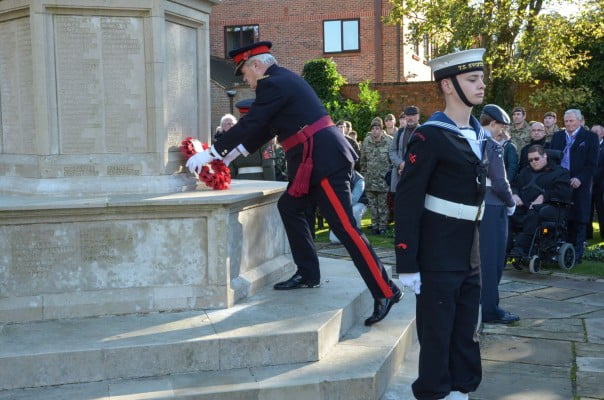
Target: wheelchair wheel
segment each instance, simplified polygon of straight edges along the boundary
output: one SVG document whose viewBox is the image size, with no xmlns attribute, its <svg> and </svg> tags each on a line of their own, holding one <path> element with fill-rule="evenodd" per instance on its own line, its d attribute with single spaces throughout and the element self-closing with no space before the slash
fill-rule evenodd
<svg viewBox="0 0 604 400">
<path fill-rule="evenodd" d="M 529 271 L 532 273 L 537 273 L 540 271 L 541 265 L 541 261 L 538 255 L 533 255 L 530 260 L 529 263 Z"/>
<path fill-rule="evenodd" d="M 560 267 L 565 270 L 569 270 L 574 267 L 575 263 L 575 251 L 574 246 L 570 243 L 564 243 L 560 248 L 558 252 L 558 258 L 557 260 Z"/>
</svg>

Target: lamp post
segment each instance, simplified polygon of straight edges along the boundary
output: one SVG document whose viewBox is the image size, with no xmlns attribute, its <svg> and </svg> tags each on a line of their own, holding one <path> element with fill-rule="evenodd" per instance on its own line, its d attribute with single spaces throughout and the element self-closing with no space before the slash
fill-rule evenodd
<svg viewBox="0 0 604 400">
<path fill-rule="evenodd" d="M 227 90 L 226 93 L 229 98 L 230 108 L 230 113 L 233 114 L 234 110 L 233 104 L 234 100 L 234 97 L 237 93 L 237 91 L 233 89 L 229 89 L 231 90 Z"/>
</svg>

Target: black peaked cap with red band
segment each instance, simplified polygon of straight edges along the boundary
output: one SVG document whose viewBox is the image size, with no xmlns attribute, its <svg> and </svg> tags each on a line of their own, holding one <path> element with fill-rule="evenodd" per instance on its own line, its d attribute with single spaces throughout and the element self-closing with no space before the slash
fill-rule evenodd
<svg viewBox="0 0 604 400">
<path fill-rule="evenodd" d="M 247 113 L 254 102 L 256 98 L 249 98 L 240 101 L 235 104 L 235 106 L 238 110 L 241 115 L 243 115 Z"/>
<path fill-rule="evenodd" d="M 245 62 L 250 58 L 256 55 L 268 53 L 271 53 L 270 48 L 271 50 L 272 44 L 270 41 L 261 41 L 233 50 L 229 52 L 229 57 L 233 58 L 233 60 L 236 66 L 235 75 L 241 75 L 241 69 Z"/>
</svg>

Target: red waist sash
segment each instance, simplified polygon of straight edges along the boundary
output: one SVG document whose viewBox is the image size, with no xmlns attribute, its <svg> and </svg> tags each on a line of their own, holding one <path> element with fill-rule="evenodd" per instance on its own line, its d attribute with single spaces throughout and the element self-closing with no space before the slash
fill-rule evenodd
<svg viewBox="0 0 604 400">
<path fill-rule="evenodd" d="M 325 115 L 310 125 L 306 125 L 295 134 L 286 139 L 280 143 L 283 148 L 286 152 L 299 144 L 304 144 L 302 159 L 301 163 L 293 180 L 288 190 L 289 194 L 294 197 L 300 197 L 305 195 L 309 192 L 311 176 L 313 167 L 313 160 L 312 155 L 314 142 L 313 137 L 315 133 L 334 124 L 329 115 Z"/>
</svg>

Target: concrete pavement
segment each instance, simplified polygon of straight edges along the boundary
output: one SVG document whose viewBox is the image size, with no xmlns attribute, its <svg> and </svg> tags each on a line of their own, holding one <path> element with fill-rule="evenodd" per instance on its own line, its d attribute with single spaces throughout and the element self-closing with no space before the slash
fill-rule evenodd
<svg viewBox="0 0 604 400">
<path fill-rule="evenodd" d="M 581 400 L 604 399 L 604 279 L 595 280 L 569 274 L 547 272 L 536 274 L 506 268 L 500 287 L 501 304 L 503 308 L 520 316 L 522 320 L 511 325 L 484 324 L 481 338 L 481 347 L 483 363 L 483 380 L 477 392 L 470 394 L 472 400 Z M 413 399 L 409 386 L 416 376 L 417 347 L 408 352 L 407 361 L 394 377 L 382 400 L 404 400 Z M 317 246 L 322 257 L 348 258 L 345 250 L 340 246 L 322 243 Z M 394 264 L 394 254 L 392 249 L 375 249 L 385 264 Z"/>
</svg>

